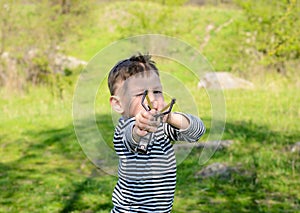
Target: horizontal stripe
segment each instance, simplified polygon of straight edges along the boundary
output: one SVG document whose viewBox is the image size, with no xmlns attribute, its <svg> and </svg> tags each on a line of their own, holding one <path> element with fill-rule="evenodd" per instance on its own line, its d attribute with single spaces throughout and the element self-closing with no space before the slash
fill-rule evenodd
<svg viewBox="0 0 300 213">
<path fill-rule="evenodd" d="M 176 162 L 174 150 L 171 141 L 174 140 L 182 140 L 190 142 L 196 142 L 205 131 L 205 128 L 201 120 L 191 115 L 183 114 L 189 119 L 190 127 L 184 130 L 180 130 L 166 123 L 162 123 L 154 134 L 151 142 L 148 146 L 148 152 L 144 154 L 134 152 L 137 144 L 132 137 L 132 130 L 135 120 L 134 118 L 126 120 L 121 118 L 118 125 L 115 130 L 114 139 L 114 147 L 116 152 L 120 159 L 118 173 L 119 179 L 114 189 L 112 199 L 115 208 L 110 212 L 143 212 L 148 213 L 159 212 L 164 213 L 171 212 L 176 184 Z"/>
</svg>

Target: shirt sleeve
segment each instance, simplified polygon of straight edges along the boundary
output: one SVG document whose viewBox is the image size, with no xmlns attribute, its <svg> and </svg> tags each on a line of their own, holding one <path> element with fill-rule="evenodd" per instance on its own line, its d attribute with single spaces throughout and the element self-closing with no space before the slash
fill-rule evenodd
<svg viewBox="0 0 300 213">
<path fill-rule="evenodd" d="M 122 140 L 126 148 L 130 151 L 135 152 L 137 145 L 138 147 L 138 142 L 137 142 L 133 139 L 132 132 L 135 123 L 135 119 L 133 118 L 128 120 L 127 120 L 124 125 L 123 130 L 124 132 Z"/>
<path fill-rule="evenodd" d="M 189 114 L 181 113 L 176 112 L 176 113 L 181 114 L 186 117 L 189 121 L 189 124 L 188 128 L 184 129 L 179 129 L 171 125 L 166 123 L 164 126 L 164 131 L 167 136 L 173 141 L 180 141 L 193 142 L 197 142 L 204 133 L 205 133 L 206 129 L 201 119 L 195 116 Z"/>
</svg>

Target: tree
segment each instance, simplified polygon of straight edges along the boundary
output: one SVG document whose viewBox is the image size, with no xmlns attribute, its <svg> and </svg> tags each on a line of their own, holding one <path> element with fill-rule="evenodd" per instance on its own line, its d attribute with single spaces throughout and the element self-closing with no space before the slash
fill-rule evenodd
<svg viewBox="0 0 300 213">
<path fill-rule="evenodd" d="M 300 55 L 300 35 L 299 31 L 300 25 L 300 21 L 299 17 L 300 11 L 300 6 L 298 0 L 280 0 L 276 1 L 268 0 L 259 0 L 255 1 L 249 0 L 238 0 L 237 2 L 245 12 L 247 19 L 245 23 L 243 23 L 249 31 L 247 34 L 248 37 L 246 45 L 253 47 L 259 53 L 261 62 L 266 65 L 275 67 L 279 73 L 286 74 L 285 63 L 290 60 L 299 59 Z"/>
</svg>

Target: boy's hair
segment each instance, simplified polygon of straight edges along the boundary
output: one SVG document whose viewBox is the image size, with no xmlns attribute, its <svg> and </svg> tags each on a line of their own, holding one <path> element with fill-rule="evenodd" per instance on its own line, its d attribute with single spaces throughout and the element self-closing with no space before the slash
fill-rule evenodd
<svg viewBox="0 0 300 213">
<path fill-rule="evenodd" d="M 153 71 L 158 75 L 159 75 L 157 67 L 155 66 L 155 62 L 151 60 L 151 56 L 148 54 L 144 55 L 140 54 L 136 55 L 138 56 L 134 55 L 128 59 L 122 60 L 117 63 L 111 70 L 108 77 L 108 85 L 110 92 L 111 95 L 114 95 L 116 88 L 116 83 L 120 81 L 124 81 L 130 77 L 138 73 L 148 71 Z"/>
</svg>

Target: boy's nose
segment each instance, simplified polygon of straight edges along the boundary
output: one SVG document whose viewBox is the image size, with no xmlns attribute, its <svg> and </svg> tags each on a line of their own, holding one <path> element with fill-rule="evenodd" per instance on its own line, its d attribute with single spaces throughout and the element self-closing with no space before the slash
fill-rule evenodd
<svg viewBox="0 0 300 213">
<path fill-rule="evenodd" d="M 149 92 L 148 95 L 149 98 L 153 108 L 156 109 L 157 109 L 157 104 L 158 106 L 155 94 L 153 92 Z"/>
<path fill-rule="evenodd" d="M 151 103 L 156 100 L 156 98 L 153 92 L 151 91 L 149 91 L 148 94 L 149 100 L 150 98 Z"/>
</svg>

